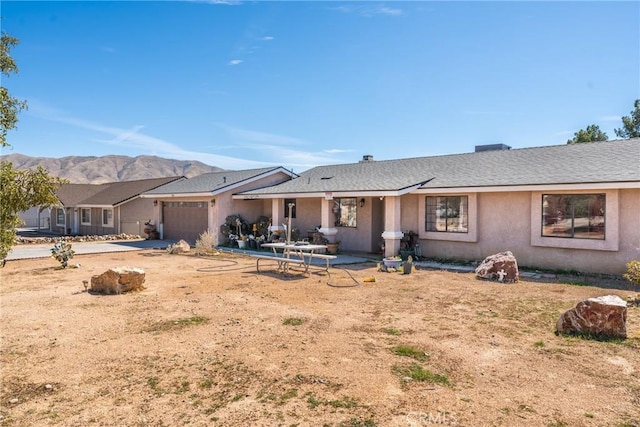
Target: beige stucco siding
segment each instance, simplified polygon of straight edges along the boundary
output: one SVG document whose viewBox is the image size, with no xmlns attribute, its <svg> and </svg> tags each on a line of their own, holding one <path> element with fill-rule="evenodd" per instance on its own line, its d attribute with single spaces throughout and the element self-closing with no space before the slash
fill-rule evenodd
<svg viewBox="0 0 640 427">
<path fill-rule="evenodd" d="M 494 253 L 508 250 L 513 252 L 521 266 L 610 274 L 622 274 L 625 270 L 625 264 L 632 259 L 640 259 L 640 189 L 627 189 L 607 191 L 608 212 L 612 209 L 607 218 L 607 242 L 593 241 L 593 247 L 600 245 L 600 249 L 536 246 L 536 233 L 535 226 L 541 219 L 540 207 L 536 206 L 537 194 L 532 196 L 532 192 L 523 192 L 477 193 L 477 242 L 461 242 L 421 239 L 420 242 L 423 256 L 450 259 L 481 260 Z M 567 243 L 567 239 L 553 239 L 559 246 Z"/>
</svg>

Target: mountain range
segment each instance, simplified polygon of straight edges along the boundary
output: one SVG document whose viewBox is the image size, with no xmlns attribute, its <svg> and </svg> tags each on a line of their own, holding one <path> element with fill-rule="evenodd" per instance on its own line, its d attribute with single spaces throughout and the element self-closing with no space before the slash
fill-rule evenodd
<svg viewBox="0 0 640 427">
<path fill-rule="evenodd" d="M 0 160 L 12 162 L 15 169 L 31 169 L 41 165 L 51 175 L 67 179 L 71 183 L 80 183 L 99 184 L 111 182 L 128 181 L 143 179 L 177 176 L 193 177 L 205 173 L 222 171 L 222 168 L 211 166 L 198 161 L 165 159 L 160 157 L 143 155 L 135 157 L 116 155 L 110 155 L 97 157 L 93 156 L 73 156 L 57 158 L 37 157 L 32 157 L 20 154 L 0 155 Z"/>
</svg>

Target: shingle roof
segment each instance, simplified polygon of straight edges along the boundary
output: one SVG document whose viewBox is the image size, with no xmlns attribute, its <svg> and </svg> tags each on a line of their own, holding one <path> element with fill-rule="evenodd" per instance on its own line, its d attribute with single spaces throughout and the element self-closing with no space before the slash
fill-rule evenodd
<svg viewBox="0 0 640 427">
<path fill-rule="evenodd" d="M 73 207 L 78 205 L 83 200 L 94 195 L 99 192 L 104 190 L 109 184 L 103 184 L 99 185 L 91 184 L 62 184 L 56 193 L 56 195 L 64 207 Z"/>
<path fill-rule="evenodd" d="M 157 178 L 129 181 L 125 181 L 102 184 L 92 186 L 98 188 L 88 191 L 92 194 L 85 194 L 84 197 L 79 198 L 73 206 L 78 205 L 103 205 L 115 206 L 135 197 L 146 191 L 182 178 L 183 177 L 167 177 L 163 178 Z"/>
<path fill-rule="evenodd" d="M 560 184 L 627 182 L 640 182 L 640 138 L 634 139 L 493 151 L 488 151 L 450 155 L 320 166 L 301 173 L 299 177 L 276 186 L 240 193 L 244 196 L 292 193 L 400 191 L 411 187 L 430 188 L 455 188 Z"/>
<path fill-rule="evenodd" d="M 222 171 L 203 174 L 189 179 L 185 179 L 168 184 L 156 189 L 145 192 L 145 194 L 152 195 L 185 194 L 212 193 L 217 193 L 227 188 L 251 179 L 259 177 L 279 170 L 286 171 L 281 167 L 271 167 L 265 168 L 235 171 Z"/>
</svg>

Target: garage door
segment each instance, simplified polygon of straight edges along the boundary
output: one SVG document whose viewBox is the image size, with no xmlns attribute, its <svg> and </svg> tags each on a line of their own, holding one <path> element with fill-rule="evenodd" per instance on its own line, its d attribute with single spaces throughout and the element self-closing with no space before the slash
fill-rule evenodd
<svg viewBox="0 0 640 427">
<path fill-rule="evenodd" d="M 207 230 L 208 226 L 208 211 L 206 202 L 163 202 L 163 222 L 164 238 L 168 240 L 173 240 L 177 241 L 183 239 L 192 244 L 196 241 L 203 232 Z"/>
</svg>

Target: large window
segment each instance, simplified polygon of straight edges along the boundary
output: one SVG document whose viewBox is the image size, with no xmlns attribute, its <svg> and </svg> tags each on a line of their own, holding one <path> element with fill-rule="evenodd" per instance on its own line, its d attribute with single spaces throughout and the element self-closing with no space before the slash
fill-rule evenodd
<svg viewBox="0 0 640 427">
<path fill-rule="evenodd" d="M 605 194 L 542 194 L 542 236 L 547 237 L 590 239 L 605 240 Z"/>
<path fill-rule="evenodd" d="M 81 211 L 81 224 L 86 225 L 90 225 L 91 223 L 91 209 L 87 208 L 82 208 Z"/>
<path fill-rule="evenodd" d="M 468 222 L 468 196 L 426 196 L 426 212 L 425 231 L 432 232 L 441 232 L 466 233 L 469 231 Z"/>
<path fill-rule="evenodd" d="M 296 199 L 284 199 L 284 216 L 287 217 L 289 216 L 289 205 L 292 204 L 291 209 L 291 218 L 294 219 L 296 218 Z"/>
<path fill-rule="evenodd" d="M 113 209 L 103 209 L 102 212 L 102 225 L 106 227 L 113 227 Z"/>
<path fill-rule="evenodd" d="M 334 198 L 333 211 L 335 215 L 335 226 L 344 227 L 357 227 L 357 198 Z"/>
</svg>

